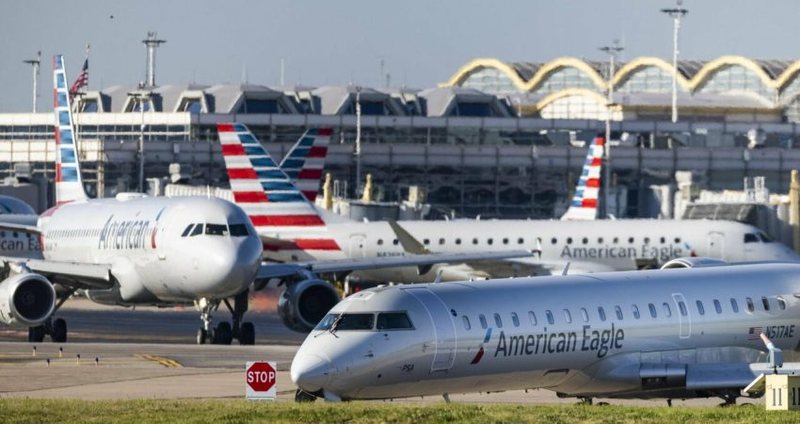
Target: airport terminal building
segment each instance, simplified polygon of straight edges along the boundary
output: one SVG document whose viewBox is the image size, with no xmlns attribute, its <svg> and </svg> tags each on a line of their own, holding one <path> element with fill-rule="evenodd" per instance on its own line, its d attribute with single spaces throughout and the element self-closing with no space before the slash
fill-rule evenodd
<svg viewBox="0 0 800 424">
<path fill-rule="evenodd" d="M 404 198 L 409 185 L 423 187 L 432 206 L 445 214 L 461 216 L 549 218 L 559 216 L 565 208 L 585 157 L 584 143 L 603 131 L 608 117 L 612 128 L 611 183 L 616 195 L 613 211 L 617 216 L 653 216 L 648 200 L 651 185 L 672 184 L 676 170 L 695 170 L 702 185 L 710 189 L 740 188 L 745 176 L 764 176 L 771 191 L 787 192 L 790 169 L 800 168 L 800 151 L 793 148 L 800 135 L 800 61 L 763 60 L 726 56 L 707 61 L 681 61 L 675 70 L 663 59 L 644 57 L 620 64 L 610 77 L 605 63 L 563 57 L 546 63 L 520 63 L 480 58 L 465 64 L 439 87 L 424 89 L 342 86 L 306 87 L 270 87 L 254 84 L 118 86 L 84 92 L 74 101 L 74 116 L 87 189 L 101 197 L 138 189 L 139 139 L 143 140 L 145 178 L 168 178 L 170 164 L 181 164 L 180 173 L 195 185 L 227 185 L 215 124 L 234 120 L 246 123 L 278 159 L 308 127 L 333 127 L 334 135 L 326 168 L 352 193 L 356 171 L 355 143 L 358 121 L 356 111 L 361 110 L 362 173 L 372 173 L 381 200 Z M 0 113 L 0 176 L 53 177 L 53 114 L 47 111 L 39 113 Z M 673 74 L 677 77 L 679 120 L 674 124 L 670 119 Z M 614 103 L 608 103 L 607 88 L 613 87 Z"/>
</svg>

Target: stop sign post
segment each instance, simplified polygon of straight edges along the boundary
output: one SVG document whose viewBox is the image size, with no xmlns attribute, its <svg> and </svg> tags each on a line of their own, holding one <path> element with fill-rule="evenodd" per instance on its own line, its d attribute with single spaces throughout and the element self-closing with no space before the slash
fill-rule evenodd
<svg viewBox="0 0 800 424">
<path fill-rule="evenodd" d="M 247 362 L 245 369 L 246 399 L 269 400 L 275 400 L 277 391 L 277 381 L 276 362 L 257 361 L 255 362 Z"/>
</svg>

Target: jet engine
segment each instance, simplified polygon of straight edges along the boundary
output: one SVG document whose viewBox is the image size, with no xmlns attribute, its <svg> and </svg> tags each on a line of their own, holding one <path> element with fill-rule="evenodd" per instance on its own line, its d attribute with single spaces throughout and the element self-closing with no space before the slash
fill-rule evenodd
<svg viewBox="0 0 800 424">
<path fill-rule="evenodd" d="M 34 327 L 42 324 L 51 316 L 55 309 L 56 295 L 53 285 L 43 276 L 35 273 L 27 272 L 22 272 L 11 275 L 0 283 L 0 322 L 9 326 L 24 327 Z"/>
<path fill-rule="evenodd" d="M 332 285 L 309 272 L 301 274 L 299 279 L 286 283 L 286 288 L 281 295 L 278 302 L 278 313 L 286 326 L 295 331 L 307 333 L 311 331 L 327 313 L 330 309 L 340 301 L 339 295 Z"/>
<path fill-rule="evenodd" d="M 719 259 L 704 257 L 685 257 L 681 258 L 676 258 L 665 263 L 660 269 L 693 268 L 720 266 L 727 265 L 727 262 Z"/>
</svg>

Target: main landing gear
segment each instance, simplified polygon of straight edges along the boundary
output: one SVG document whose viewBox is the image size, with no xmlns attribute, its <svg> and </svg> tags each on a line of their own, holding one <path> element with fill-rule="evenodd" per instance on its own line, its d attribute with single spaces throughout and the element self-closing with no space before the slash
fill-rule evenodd
<svg viewBox="0 0 800 424">
<path fill-rule="evenodd" d="M 249 291 L 246 290 L 234 297 L 233 306 L 227 298 L 222 301 L 226 306 L 232 315 L 232 322 L 221 321 L 215 328 L 211 328 L 212 313 L 218 309 L 221 300 L 203 298 L 199 300 L 195 301 L 195 306 L 201 313 L 201 319 L 204 325 L 197 331 L 197 344 L 203 344 L 207 343 L 216 344 L 230 345 L 234 339 L 237 339 L 241 345 L 254 345 L 255 341 L 255 328 L 253 322 L 242 322 L 243 317 L 248 309 L 248 297 Z"/>
<path fill-rule="evenodd" d="M 42 325 L 28 328 L 28 341 L 38 343 L 43 342 L 46 335 L 49 335 L 53 343 L 63 343 L 67 342 L 67 322 L 62 318 L 58 318 L 54 319 L 51 315 Z M 75 289 L 71 289 L 66 291 L 58 297 L 58 301 L 54 309 L 54 314 L 75 291 Z"/>
</svg>

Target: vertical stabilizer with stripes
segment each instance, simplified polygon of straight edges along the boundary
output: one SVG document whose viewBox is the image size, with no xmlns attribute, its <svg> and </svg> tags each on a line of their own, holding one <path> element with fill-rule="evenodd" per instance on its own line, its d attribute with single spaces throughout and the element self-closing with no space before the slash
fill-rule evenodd
<svg viewBox="0 0 800 424">
<path fill-rule="evenodd" d="M 589 149 L 574 196 L 567 211 L 561 218 L 563 220 L 593 220 L 597 218 L 597 213 L 601 176 L 605 139 L 601 136 L 597 136 Z"/>
<path fill-rule="evenodd" d="M 54 55 L 53 60 L 54 100 L 55 119 L 56 165 L 55 186 L 56 205 L 74 201 L 87 199 L 82 183 L 79 162 L 75 141 L 70 98 L 63 57 L 62 55 Z"/>
<path fill-rule="evenodd" d="M 280 168 L 296 185 L 306 198 L 313 203 L 316 198 L 320 188 L 322 176 L 332 130 L 328 128 L 308 129 L 282 160 Z"/>
<path fill-rule="evenodd" d="M 266 251 L 285 250 L 340 250 L 336 241 L 326 234 L 327 228 L 314 206 L 303 195 L 297 187 L 278 166 L 245 125 L 238 123 L 221 123 L 217 125 L 224 160 L 229 178 L 234 202 L 247 213 L 259 234 L 280 237 L 283 241 L 279 243 L 265 242 L 264 247 Z"/>
</svg>

